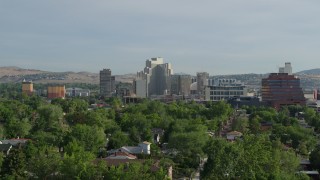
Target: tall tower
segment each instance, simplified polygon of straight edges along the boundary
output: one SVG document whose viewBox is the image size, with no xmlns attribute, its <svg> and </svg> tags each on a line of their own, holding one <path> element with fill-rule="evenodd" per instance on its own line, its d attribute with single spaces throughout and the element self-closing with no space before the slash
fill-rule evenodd
<svg viewBox="0 0 320 180">
<path fill-rule="evenodd" d="M 22 86 L 22 93 L 24 93 L 30 96 L 31 95 L 33 94 L 33 85 L 32 81 L 28 81 L 28 82 L 24 80 L 23 79 Z"/>
<path fill-rule="evenodd" d="M 197 93 L 200 99 L 204 99 L 205 97 L 205 89 L 208 84 L 209 73 L 205 72 L 198 72 L 197 75 L 197 89 L 198 93 Z"/>
<path fill-rule="evenodd" d="M 279 67 L 279 73 L 287 73 L 288 75 L 292 75 L 292 67 L 290 62 L 286 62 L 284 67 Z"/>
<path fill-rule="evenodd" d="M 290 62 L 286 62 L 285 65 L 284 69 L 284 73 L 288 73 L 288 75 L 292 75 L 292 70 L 291 63 Z"/>
<path fill-rule="evenodd" d="M 170 63 L 164 63 L 164 62 L 163 58 L 158 57 L 156 58 L 152 58 L 148 60 L 146 60 L 146 65 L 143 71 L 141 71 L 137 73 L 136 86 L 136 94 L 139 95 L 144 95 L 141 97 L 148 97 L 152 95 L 163 95 L 167 94 L 170 89 L 170 76 L 172 75 L 173 71 L 172 67 Z"/>
<path fill-rule="evenodd" d="M 111 70 L 109 69 L 104 69 L 100 71 L 100 93 L 102 96 L 111 97 L 115 90 L 115 76 L 112 76 L 111 74 Z"/>
<path fill-rule="evenodd" d="M 191 76 L 186 74 L 175 74 L 170 77 L 171 84 L 171 94 L 180 95 L 189 96 L 190 94 Z"/>
</svg>

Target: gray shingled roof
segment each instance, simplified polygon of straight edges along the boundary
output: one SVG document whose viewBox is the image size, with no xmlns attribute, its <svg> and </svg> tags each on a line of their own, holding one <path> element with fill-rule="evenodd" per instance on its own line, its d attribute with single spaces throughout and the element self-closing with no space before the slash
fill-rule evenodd
<svg viewBox="0 0 320 180">
<path fill-rule="evenodd" d="M 11 147 L 12 149 L 12 145 L 10 144 L 0 144 L 0 151 L 3 152 L 7 152 Z"/>
</svg>

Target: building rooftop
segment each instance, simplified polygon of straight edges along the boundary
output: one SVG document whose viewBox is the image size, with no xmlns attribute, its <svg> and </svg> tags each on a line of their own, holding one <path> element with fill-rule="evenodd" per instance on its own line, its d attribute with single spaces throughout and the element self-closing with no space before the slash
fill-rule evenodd
<svg viewBox="0 0 320 180">
<path fill-rule="evenodd" d="M 120 148 L 122 152 L 123 151 L 124 151 L 131 154 L 141 154 L 143 153 L 143 149 L 141 147 L 137 146 L 124 146 Z"/>
<path fill-rule="evenodd" d="M 14 146 L 18 145 L 19 144 L 24 144 L 28 141 L 32 139 L 22 139 L 24 138 L 20 139 L 21 138 L 17 139 L 10 139 L 2 140 L 1 139 L 0 144 L 10 144 Z"/>
<path fill-rule="evenodd" d="M 241 136 L 243 134 L 241 132 L 235 131 L 230 131 L 232 132 L 228 132 L 227 135 L 236 135 Z"/>
<path fill-rule="evenodd" d="M 309 175 L 319 175 L 319 172 L 317 171 L 300 171 L 300 173 L 303 173 Z"/>
<path fill-rule="evenodd" d="M 6 152 L 12 148 L 12 145 L 10 144 L 0 144 L 0 151 L 2 152 Z"/>
<path fill-rule="evenodd" d="M 108 159 L 113 159 L 122 158 L 120 157 L 127 159 L 137 159 L 137 157 L 129 153 L 125 152 L 115 152 L 115 153 L 110 155 L 107 157 L 105 158 Z"/>
</svg>

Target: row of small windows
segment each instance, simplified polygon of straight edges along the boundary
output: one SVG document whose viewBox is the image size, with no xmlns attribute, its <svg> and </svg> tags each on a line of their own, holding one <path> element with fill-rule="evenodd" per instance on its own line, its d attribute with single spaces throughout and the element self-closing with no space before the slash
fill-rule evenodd
<svg viewBox="0 0 320 180">
<path fill-rule="evenodd" d="M 224 97 L 210 97 L 210 100 L 213 100 L 218 101 L 228 99 Z"/>
<path fill-rule="evenodd" d="M 276 82 L 274 83 L 284 82 L 282 83 L 287 82 L 291 82 L 298 83 L 301 81 L 299 80 L 262 80 L 265 82 L 270 82 L 268 83 Z"/>
<path fill-rule="evenodd" d="M 212 96 L 213 95 L 243 95 L 243 91 L 210 91 L 210 95 Z"/>
<path fill-rule="evenodd" d="M 235 87 L 218 87 L 212 86 L 214 87 L 210 87 L 210 90 L 226 90 L 230 91 L 235 90 L 242 90 L 245 88 L 243 86 Z"/>
</svg>

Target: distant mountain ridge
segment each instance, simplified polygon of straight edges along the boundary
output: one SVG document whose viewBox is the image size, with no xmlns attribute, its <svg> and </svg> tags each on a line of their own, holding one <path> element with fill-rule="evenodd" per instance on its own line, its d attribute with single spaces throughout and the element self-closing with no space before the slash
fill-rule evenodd
<svg viewBox="0 0 320 180">
<path fill-rule="evenodd" d="M 295 73 L 298 74 L 313 75 L 320 75 L 320 68 L 316 68 L 316 69 L 305 70 Z"/>
<path fill-rule="evenodd" d="M 99 82 L 99 74 L 97 73 L 85 72 L 84 71 L 78 72 L 74 72 L 70 71 L 66 72 L 51 72 L 39 70 L 31 69 L 25 69 L 18 67 L 9 66 L 7 67 L 0 67 L 0 83 L 21 82 L 25 79 L 25 80 L 30 81 L 32 81 L 36 83 L 57 83 L 61 84 L 70 83 L 77 83 L 98 84 Z M 133 74 L 128 74 L 126 75 L 116 75 L 116 81 L 127 82 L 132 82 L 135 75 Z"/>
<path fill-rule="evenodd" d="M 18 83 L 23 81 L 24 79 L 28 81 L 32 81 L 35 83 L 56 83 L 60 84 L 77 83 L 95 84 L 99 84 L 99 72 L 95 73 L 80 71 L 82 72 L 51 72 L 39 70 L 31 69 L 25 69 L 17 67 L 0 67 L 0 83 Z M 261 79 L 267 77 L 269 74 L 256 74 L 247 72 L 248 74 L 221 75 L 214 75 L 213 78 L 227 78 L 236 79 L 241 81 L 250 87 L 255 88 L 259 88 L 261 85 Z M 301 87 L 308 89 L 312 89 L 315 87 L 320 87 L 320 69 L 316 69 L 306 70 L 295 73 L 301 80 Z M 132 83 L 136 75 L 137 74 L 132 73 L 132 74 L 119 75 L 115 75 L 116 81 L 119 82 L 127 82 Z"/>
</svg>

